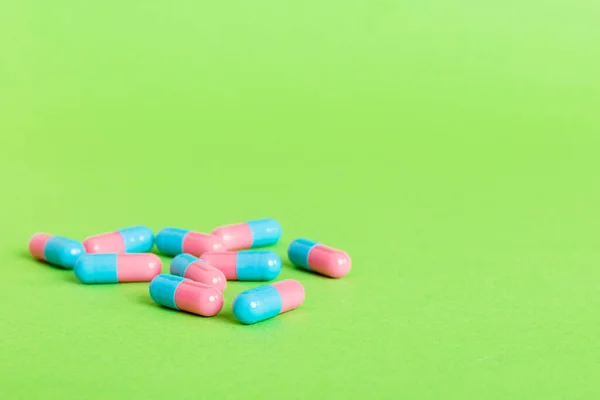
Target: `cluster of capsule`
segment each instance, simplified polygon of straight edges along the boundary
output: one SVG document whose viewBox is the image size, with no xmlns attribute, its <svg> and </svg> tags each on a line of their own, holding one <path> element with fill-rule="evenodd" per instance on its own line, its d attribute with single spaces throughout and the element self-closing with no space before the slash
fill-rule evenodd
<svg viewBox="0 0 600 400">
<path fill-rule="evenodd" d="M 40 233 L 34 235 L 29 242 L 30 252 L 35 258 L 66 269 L 73 269 L 77 279 L 86 284 L 130 282 L 150 282 L 149 289 L 150 296 L 158 305 L 208 317 L 213 316 L 220 312 L 224 303 L 223 293 L 229 281 L 271 281 L 278 276 L 282 268 L 281 258 L 274 251 L 250 249 L 276 244 L 280 239 L 282 232 L 280 224 L 274 219 L 261 219 L 216 228 L 210 235 L 180 228 L 164 228 L 155 236 L 150 228 L 143 226 L 130 227 L 113 232 L 89 237 L 82 242 L 63 237 Z M 303 303 L 305 295 L 304 287 L 297 280 L 287 279 L 254 288 L 241 293 L 233 300 L 233 314 L 243 324 L 251 324 L 270 318 L 298 307 Z M 296 239 L 288 246 L 288 257 L 291 263 L 301 268 L 338 279 L 350 272 L 351 260 L 345 252 L 305 239 Z M 174 257 L 170 263 L 169 274 L 163 274 L 161 258 L 151 252 L 154 244 L 162 255 Z"/>
</svg>

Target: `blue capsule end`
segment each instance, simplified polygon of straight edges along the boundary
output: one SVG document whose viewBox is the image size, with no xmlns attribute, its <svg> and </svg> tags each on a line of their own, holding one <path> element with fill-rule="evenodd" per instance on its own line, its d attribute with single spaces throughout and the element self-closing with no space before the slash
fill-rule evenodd
<svg viewBox="0 0 600 400">
<path fill-rule="evenodd" d="M 272 245 L 278 242 L 282 234 L 282 229 L 280 224 L 275 219 L 270 218 L 255 220 L 246 222 L 252 231 L 252 247 L 258 247 Z"/>
<path fill-rule="evenodd" d="M 198 260 L 198 258 L 186 253 L 178 255 L 174 257 L 170 264 L 170 272 L 171 274 L 183 277 L 188 266 L 192 263 Z"/>
<path fill-rule="evenodd" d="M 183 241 L 189 230 L 169 227 L 163 229 L 157 234 L 156 239 L 156 245 L 160 253 L 164 255 L 170 256 L 174 256 L 183 253 Z"/>
<path fill-rule="evenodd" d="M 282 301 L 281 296 L 277 290 L 272 285 L 265 285 L 240 293 L 235 299 L 233 305 L 233 314 L 239 321 L 245 324 L 251 324 L 271 318 L 279 314 L 282 307 Z"/>
<path fill-rule="evenodd" d="M 295 265 L 304 269 L 310 270 L 308 263 L 308 258 L 310 250 L 319 243 L 314 241 L 306 239 L 297 239 L 290 243 L 288 250 L 288 257 L 291 263 Z"/>
<path fill-rule="evenodd" d="M 151 229 L 145 226 L 137 226 L 118 230 L 118 232 L 122 235 L 126 253 L 138 253 L 149 252 L 152 248 L 154 244 L 154 234 Z"/>
<path fill-rule="evenodd" d="M 282 269 L 282 262 L 280 257 L 273 251 L 262 250 L 254 251 L 238 251 L 236 266 L 237 278 L 240 281 L 268 281 L 277 277 Z"/>
<path fill-rule="evenodd" d="M 160 274 L 151 280 L 149 287 L 149 294 L 153 301 L 160 305 L 174 309 L 179 310 L 175 302 L 175 295 L 178 285 L 185 279 L 178 276 L 166 274 Z"/>
<path fill-rule="evenodd" d="M 117 254 L 87 254 L 81 256 L 76 263 L 74 267 L 74 272 L 77 278 L 82 282 L 87 284 L 100 283 L 118 283 L 117 260 Z"/>
<path fill-rule="evenodd" d="M 67 269 L 72 269 L 77 261 L 85 252 L 83 244 L 75 240 L 59 236 L 52 236 L 46 243 L 44 249 L 44 257 L 47 262 Z"/>
</svg>

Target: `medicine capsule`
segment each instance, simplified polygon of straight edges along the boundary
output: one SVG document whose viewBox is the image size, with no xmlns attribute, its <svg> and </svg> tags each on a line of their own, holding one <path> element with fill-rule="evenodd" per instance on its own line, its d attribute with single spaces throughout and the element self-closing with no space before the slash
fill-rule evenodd
<svg viewBox="0 0 600 400">
<path fill-rule="evenodd" d="M 277 254 L 272 251 L 241 251 L 237 252 L 209 252 L 202 255 L 201 259 L 205 261 L 210 265 L 222 271 L 227 280 L 250 281 L 268 281 L 277 277 L 281 271 L 282 265 L 281 259 Z"/>
<path fill-rule="evenodd" d="M 29 249 L 32 256 L 42 261 L 68 269 L 72 269 L 78 259 L 85 251 L 83 245 L 78 241 L 60 236 L 58 236 L 42 233 L 37 233 L 29 240 Z"/>
<path fill-rule="evenodd" d="M 288 252 L 288 257 L 291 263 L 301 268 L 335 278 L 339 278 L 348 274 L 351 268 L 351 260 L 347 253 L 307 239 L 296 239 L 289 245 Z"/>
<path fill-rule="evenodd" d="M 75 274 L 80 281 L 87 284 L 100 283 L 135 282 L 148 282 L 161 273 L 162 263 L 159 257 L 154 254 L 148 253 L 142 254 L 89 254 L 81 256 L 75 265 L 74 270 Z"/>
<path fill-rule="evenodd" d="M 235 299 L 233 303 L 233 314 L 239 321 L 245 324 L 251 324 L 268 319 L 298 307 L 303 303 L 305 296 L 305 292 L 303 286 L 296 280 L 289 279 L 258 287 L 240 293 Z"/>
<path fill-rule="evenodd" d="M 217 228 L 213 230 L 212 234 L 221 238 L 227 250 L 237 250 L 246 249 L 270 245 L 277 243 L 283 233 L 280 224 L 274 219 L 268 218 L 264 219 L 254 220 L 242 223 L 223 226 Z"/>
<path fill-rule="evenodd" d="M 153 279 L 149 286 L 150 295 L 154 302 L 160 305 L 173 309 L 185 311 L 207 317 L 215 316 L 222 309 L 224 300 L 222 294 L 219 290 L 212 286 L 174 275 L 162 274 Z"/>
<path fill-rule="evenodd" d="M 152 249 L 154 241 L 154 234 L 150 228 L 143 226 L 137 226 L 121 229 L 115 232 L 107 233 L 89 237 L 84 240 L 83 243 L 87 253 L 141 253 L 148 252 Z"/>
<path fill-rule="evenodd" d="M 187 278 L 195 281 L 213 286 L 222 292 L 226 289 L 227 281 L 225 275 L 218 269 L 213 267 L 204 261 L 189 254 L 182 253 L 184 254 L 177 255 L 170 263 L 170 272 L 171 274 Z"/>
<path fill-rule="evenodd" d="M 156 244 L 160 253 L 169 256 L 175 256 L 179 254 L 186 253 L 193 255 L 200 258 L 204 252 L 225 250 L 221 239 L 215 236 L 202 233 L 194 232 L 189 230 L 176 228 L 163 228 L 158 234 L 156 238 Z"/>
</svg>

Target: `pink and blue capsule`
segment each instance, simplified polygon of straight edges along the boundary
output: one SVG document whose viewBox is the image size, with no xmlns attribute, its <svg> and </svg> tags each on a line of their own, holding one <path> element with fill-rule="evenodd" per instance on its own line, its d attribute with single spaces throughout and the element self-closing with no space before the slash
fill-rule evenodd
<svg viewBox="0 0 600 400">
<path fill-rule="evenodd" d="M 213 286 L 222 292 L 226 289 L 227 281 L 225 275 L 218 269 L 211 266 L 203 260 L 189 254 L 184 253 L 174 257 L 170 264 L 170 272 L 171 274 L 187 278 L 195 281 Z"/>
<path fill-rule="evenodd" d="M 308 239 L 296 239 L 288 246 L 288 257 L 291 263 L 303 269 L 314 272 L 334 278 L 340 278 L 348 274 L 351 269 L 351 260 L 346 252 L 332 248 Z"/>
<path fill-rule="evenodd" d="M 175 256 L 184 253 L 190 254 L 197 257 L 201 257 L 204 253 L 212 251 L 220 251 L 225 249 L 221 239 L 215 236 L 183 229 L 169 227 L 161 230 L 156 237 L 156 244 L 160 253 L 167 256 Z"/>
<path fill-rule="evenodd" d="M 282 266 L 281 258 L 273 251 L 257 250 L 255 251 L 223 252 L 210 252 L 203 254 L 201 258 L 210 265 L 220 270 L 225 276 L 227 280 L 250 281 L 269 281 L 275 279 L 280 273 Z"/>
<path fill-rule="evenodd" d="M 37 233 L 29 240 L 29 249 L 32 256 L 39 260 L 67 269 L 72 269 L 81 255 L 85 253 L 85 249 L 81 242 L 61 236 L 57 236 L 44 233 Z"/>
<path fill-rule="evenodd" d="M 276 244 L 279 240 L 282 234 L 281 225 L 275 219 L 268 218 L 264 219 L 253 220 L 241 223 L 223 226 L 217 228 L 213 230 L 212 234 L 221 238 L 227 250 L 238 250 L 254 248 Z"/>
<path fill-rule="evenodd" d="M 302 285 L 296 280 L 289 279 L 262 286 L 242 292 L 235 299 L 233 303 L 233 314 L 239 321 L 245 324 L 253 324 L 273 317 L 299 307 L 303 302 L 305 298 L 305 291 Z"/>
<path fill-rule="evenodd" d="M 148 282 L 161 273 L 162 263 L 159 257 L 152 253 L 130 254 L 116 254 L 88 254 L 81 256 L 75 265 L 74 270 L 76 277 L 83 283 L 89 284 L 112 283 L 135 282 Z"/>
<path fill-rule="evenodd" d="M 206 317 L 211 317 L 219 313 L 223 307 L 224 301 L 222 293 L 216 287 L 208 285 L 175 275 L 161 274 L 154 278 L 149 285 L 149 291 L 151 299 L 158 304 L 172 309 L 184 311 Z"/>
<path fill-rule="evenodd" d="M 143 253 L 148 252 L 152 249 L 154 242 L 154 234 L 150 228 L 143 226 L 136 226 L 118 230 L 114 232 L 97 235 L 86 238 L 83 242 L 83 244 L 87 253 Z"/>
</svg>

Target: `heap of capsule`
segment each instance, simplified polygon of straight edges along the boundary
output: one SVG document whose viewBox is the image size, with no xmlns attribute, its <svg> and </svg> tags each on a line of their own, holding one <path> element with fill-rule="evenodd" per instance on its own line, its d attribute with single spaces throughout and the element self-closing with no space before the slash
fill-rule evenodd
<svg viewBox="0 0 600 400">
<path fill-rule="evenodd" d="M 218 227 L 208 234 L 177 228 L 164 228 L 155 237 L 150 227 L 136 226 L 89 237 L 82 242 L 67 238 L 43 233 L 36 234 L 30 239 L 29 250 L 33 257 L 65 269 L 73 269 L 76 277 L 83 283 L 88 284 L 135 282 L 150 282 L 149 291 L 150 297 L 161 306 L 207 317 L 215 316 L 223 307 L 223 294 L 228 280 L 239 281 L 271 281 L 278 276 L 282 268 L 281 258 L 274 251 L 250 249 L 276 244 L 282 236 L 281 225 L 275 219 L 261 219 Z M 299 307 L 305 299 L 305 288 L 296 280 L 287 279 L 247 290 L 237 295 L 232 304 L 233 314 L 242 324 L 253 324 L 276 316 Z M 300 268 L 333 278 L 341 278 L 350 272 L 351 260 L 347 253 L 308 239 L 296 239 L 288 246 L 288 257 L 291 263 Z M 160 254 L 173 257 L 169 268 L 170 274 L 161 274 L 162 263 L 159 257 L 150 253 L 155 243 Z"/>
</svg>

